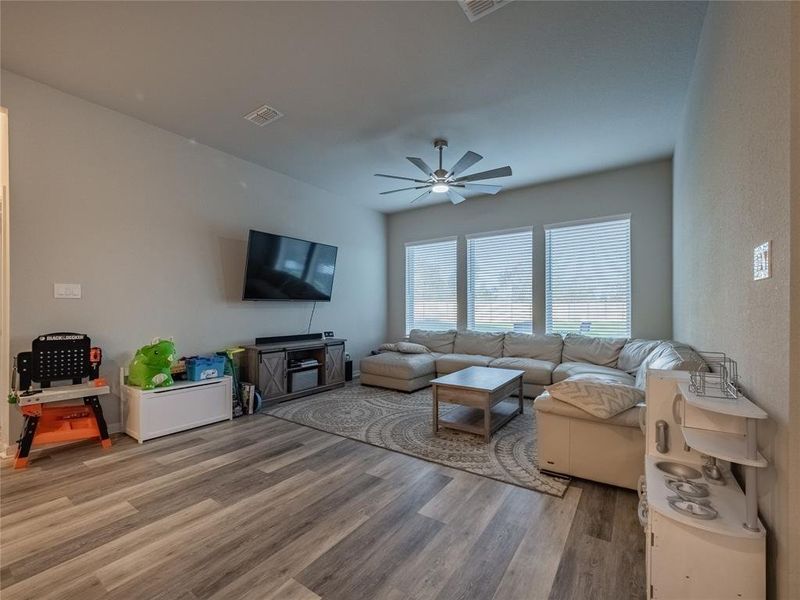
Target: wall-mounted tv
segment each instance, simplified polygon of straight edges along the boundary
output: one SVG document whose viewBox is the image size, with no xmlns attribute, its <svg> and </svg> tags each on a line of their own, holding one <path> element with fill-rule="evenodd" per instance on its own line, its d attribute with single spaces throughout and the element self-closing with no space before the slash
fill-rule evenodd
<svg viewBox="0 0 800 600">
<path fill-rule="evenodd" d="M 310 241 L 268 233 L 250 230 L 247 253 L 243 300 L 269 300 L 330 301 L 332 292 L 337 252 L 337 247 Z"/>
</svg>

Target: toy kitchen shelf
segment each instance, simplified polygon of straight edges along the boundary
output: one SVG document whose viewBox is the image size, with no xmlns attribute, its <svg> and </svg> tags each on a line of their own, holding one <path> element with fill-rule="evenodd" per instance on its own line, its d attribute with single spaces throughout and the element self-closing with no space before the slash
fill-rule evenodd
<svg viewBox="0 0 800 600">
<path fill-rule="evenodd" d="M 690 390 L 690 386 L 688 382 L 679 382 L 678 387 L 681 394 L 688 404 L 697 408 L 708 411 L 742 418 L 765 419 L 768 417 L 767 413 L 745 397 L 740 395 L 736 398 L 719 398 L 699 396 Z"/>
<path fill-rule="evenodd" d="M 742 435 L 724 432 L 710 431 L 688 427 L 682 427 L 682 432 L 687 444 L 703 454 L 741 465 L 762 468 L 768 466 L 766 459 L 756 450 L 756 458 L 749 458 L 747 448 L 747 437 Z"/>
<path fill-rule="evenodd" d="M 757 421 L 768 417 L 767 413 L 745 397 L 740 395 L 735 398 L 716 398 L 699 396 L 690 390 L 689 383 L 684 381 L 677 384 L 678 391 L 685 403 L 684 414 L 680 426 L 687 445 L 705 455 L 742 465 L 745 477 L 746 514 L 744 527 L 752 531 L 761 531 L 757 513 L 757 478 L 755 469 L 768 466 L 767 460 L 757 451 Z M 717 425 L 714 430 L 707 428 L 709 422 Z"/>
</svg>

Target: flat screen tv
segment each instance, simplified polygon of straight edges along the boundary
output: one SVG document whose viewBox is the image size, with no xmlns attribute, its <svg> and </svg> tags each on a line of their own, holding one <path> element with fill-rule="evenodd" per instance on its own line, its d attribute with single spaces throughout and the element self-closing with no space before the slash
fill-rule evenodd
<svg viewBox="0 0 800 600">
<path fill-rule="evenodd" d="M 332 292 L 337 252 L 337 247 L 295 238 L 251 230 L 249 234 L 243 295 L 243 300 L 310 301 L 330 301 Z"/>
</svg>

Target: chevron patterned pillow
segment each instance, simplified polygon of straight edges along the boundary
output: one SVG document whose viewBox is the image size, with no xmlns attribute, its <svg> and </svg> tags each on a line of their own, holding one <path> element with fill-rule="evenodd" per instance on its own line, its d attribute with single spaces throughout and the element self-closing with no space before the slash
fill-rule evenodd
<svg viewBox="0 0 800 600">
<path fill-rule="evenodd" d="M 554 399 L 570 404 L 600 419 L 608 419 L 634 406 L 645 399 L 644 391 L 633 386 L 610 382 L 601 378 L 588 375 L 577 375 L 546 387 L 547 390 Z"/>
</svg>

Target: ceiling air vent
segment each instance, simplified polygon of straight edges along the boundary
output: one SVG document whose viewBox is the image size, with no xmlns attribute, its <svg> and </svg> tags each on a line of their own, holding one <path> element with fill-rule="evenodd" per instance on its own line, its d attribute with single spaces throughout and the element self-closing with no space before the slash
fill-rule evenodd
<svg viewBox="0 0 800 600">
<path fill-rule="evenodd" d="M 469 20 L 474 22 L 483 17 L 508 4 L 511 0 L 458 0 L 458 1 Z"/>
<path fill-rule="evenodd" d="M 245 119 L 252 122 L 261 127 L 262 127 L 284 116 L 281 112 L 265 104 L 249 114 L 245 115 Z"/>
</svg>

